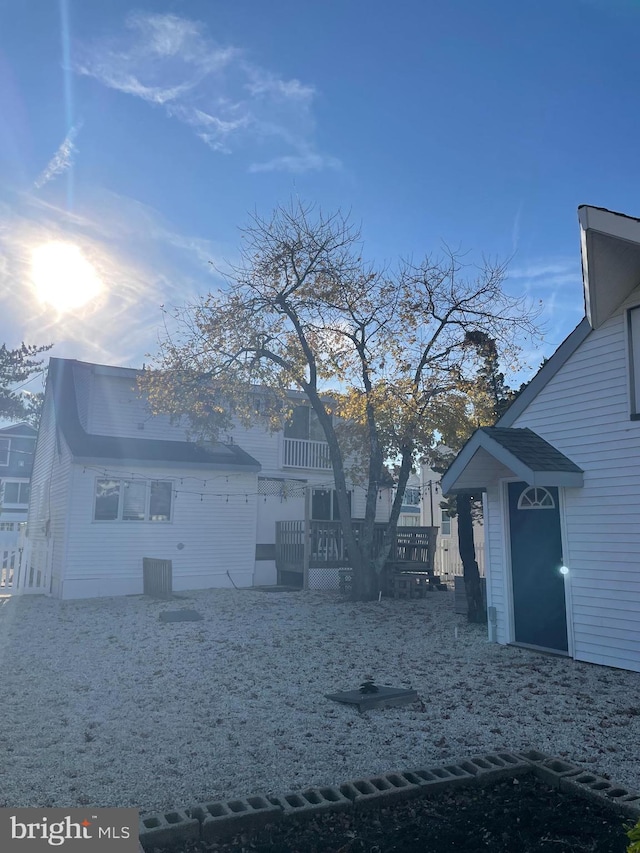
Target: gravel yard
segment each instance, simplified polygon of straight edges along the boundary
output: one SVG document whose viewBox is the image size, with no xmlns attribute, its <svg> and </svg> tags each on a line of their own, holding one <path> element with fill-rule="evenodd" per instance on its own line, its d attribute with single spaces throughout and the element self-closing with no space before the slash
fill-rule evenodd
<svg viewBox="0 0 640 853">
<path fill-rule="evenodd" d="M 136 806 L 144 813 L 248 794 L 284 793 L 310 785 L 328 785 L 385 771 L 424 767 L 491 750 L 533 747 L 574 761 L 640 791 L 640 675 L 487 643 L 485 629 L 453 614 L 453 593 L 434 593 L 425 600 L 354 604 L 329 593 L 213 590 L 185 593 L 168 603 L 139 596 L 66 602 L 40 597 L 0 598 L 0 774 L 0 806 Z M 407 706 L 363 713 L 323 698 L 326 693 L 357 687 L 369 675 L 380 685 L 413 686 L 422 701 Z M 203 621 L 167 623 L 158 620 L 162 610 L 196 609 Z"/>
</svg>

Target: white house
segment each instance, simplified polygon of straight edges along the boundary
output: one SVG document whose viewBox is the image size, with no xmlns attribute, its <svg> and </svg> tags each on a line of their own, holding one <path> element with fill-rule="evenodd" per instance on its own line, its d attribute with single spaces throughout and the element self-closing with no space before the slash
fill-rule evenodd
<svg viewBox="0 0 640 853">
<path fill-rule="evenodd" d="M 434 559 L 435 571 L 446 581 L 451 581 L 454 576 L 463 576 L 463 567 L 459 552 L 458 539 L 458 521 L 456 516 L 451 517 L 446 509 L 442 509 L 440 505 L 443 499 L 443 495 L 441 483 L 442 475 L 433 470 L 428 464 L 423 464 L 420 469 L 419 480 L 420 508 L 419 524 L 423 526 L 438 526 L 438 533 Z M 481 575 L 484 575 L 484 523 L 474 521 L 473 532 L 476 557 Z M 453 458 L 453 451 L 450 451 Z"/>
<path fill-rule="evenodd" d="M 514 643 L 547 650 L 589 662 L 640 671 L 640 381 L 640 220 L 599 208 L 582 206 L 579 211 L 586 316 L 493 428 L 478 429 L 442 478 L 444 492 L 485 489 L 486 573 L 490 636 L 500 643 Z"/>
<path fill-rule="evenodd" d="M 141 593 L 143 589 L 143 559 L 171 561 L 173 590 L 276 584 L 275 533 L 277 520 L 304 519 L 306 499 L 312 519 L 338 518 L 327 446 L 303 395 L 291 393 L 293 414 L 282 430 L 271 434 L 263 426 L 236 427 L 224 442 L 203 447 L 188 441 L 185 429 L 172 423 L 167 416 L 152 416 L 136 388 L 137 370 L 51 358 L 42 419 L 35 453 L 28 526 L 29 552 L 48 564 L 34 567 L 49 578 L 50 593 L 63 599 Z M 364 515 L 365 490 L 353 487 L 351 498 L 353 516 Z"/>
<path fill-rule="evenodd" d="M 35 427 L 23 422 L 5 427 L 0 429 L 0 595 L 13 586 L 18 555 L 20 525 L 27 520 L 31 474 L 33 465 L 36 436 Z"/>
</svg>

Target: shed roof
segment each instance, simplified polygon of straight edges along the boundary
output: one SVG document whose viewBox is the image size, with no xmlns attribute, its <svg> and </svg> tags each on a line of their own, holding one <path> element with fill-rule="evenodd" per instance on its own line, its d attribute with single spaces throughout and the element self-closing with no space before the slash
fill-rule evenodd
<svg viewBox="0 0 640 853">
<path fill-rule="evenodd" d="M 484 427 L 477 430 L 465 445 L 441 479 L 444 494 L 485 489 L 492 482 L 504 476 L 516 476 L 531 485 L 581 487 L 583 483 L 583 470 L 560 451 L 529 428 Z"/>
</svg>

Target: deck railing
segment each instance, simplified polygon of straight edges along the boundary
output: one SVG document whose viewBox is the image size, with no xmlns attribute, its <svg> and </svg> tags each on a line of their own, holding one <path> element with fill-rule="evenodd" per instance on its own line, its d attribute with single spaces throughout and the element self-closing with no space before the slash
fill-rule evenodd
<svg viewBox="0 0 640 853">
<path fill-rule="evenodd" d="M 341 521 L 310 520 L 309 525 L 309 536 L 307 544 L 309 568 L 345 568 L 351 566 Z M 389 555 L 389 562 L 413 562 L 433 568 L 433 560 L 437 527 L 397 527 L 395 542 Z M 276 567 L 279 573 L 283 572 L 304 573 L 305 551 L 305 522 L 301 520 L 276 522 Z M 375 523 L 373 550 L 376 554 L 382 546 L 386 523 Z M 352 519 L 356 541 L 362 534 L 365 525 L 363 519 Z"/>
<path fill-rule="evenodd" d="M 328 444 L 323 441 L 309 440 L 285 437 L 283 447 L 283 466 L 312 469 L 327 470 L 331 468 L 331 463 Z"/>
</svg>

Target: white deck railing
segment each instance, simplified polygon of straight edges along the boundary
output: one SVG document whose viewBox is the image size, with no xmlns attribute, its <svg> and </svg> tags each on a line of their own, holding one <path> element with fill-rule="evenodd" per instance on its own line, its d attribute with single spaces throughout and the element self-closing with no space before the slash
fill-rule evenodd
<svg viewBox="0 0 640 853">
<path fill-rule="evenodd" d="M 283 467 L 291 467 L 326 470 L 331 468 L 331 463 L 328 444 L 322 441 L 308 440 L 292 438 L 284 438 L 283 451 Z"/>
<path fill-rule="evenodd" d="M 436 545 L 435 558 L 435 569 L 436 573 L 444 577 L 445 579 L 463 575 L 463 565 L 459 554 L 458 545 L 456 540 L 439 538 Z M 483 542 L 475 542 L 476 558 L 481 576 L 485 575 L 485 551 Z"/>
</svg>

